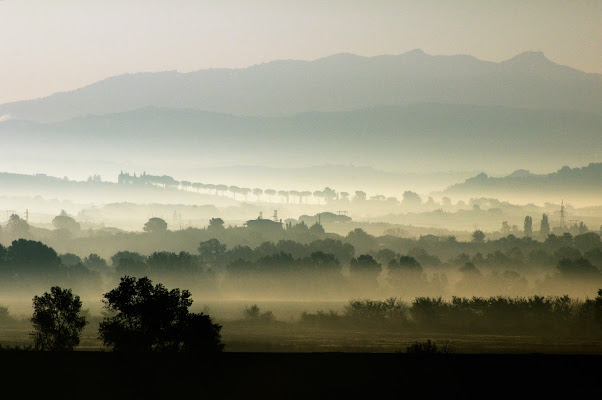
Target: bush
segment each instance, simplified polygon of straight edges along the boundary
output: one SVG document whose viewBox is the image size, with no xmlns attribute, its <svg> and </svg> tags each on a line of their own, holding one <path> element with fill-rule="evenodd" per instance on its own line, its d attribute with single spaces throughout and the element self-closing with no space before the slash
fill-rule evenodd
<svg viewBox="0 0 602 400">
<path fill-rule="evenodd" d="M 409 354 L 436 354 L 439 352 L 436 344 L 429 339 L 424 342 L 419 342 L 417 341 L 407 347 L 406 352 Z"/>
<path fill-rule="evenodd" d="M 417 341 L 412 344 L 405 349 L 408 354 L 450 354 L 455 352 L 455 347 L 452 343 L 447 340 L 440 346 L 428 339 L 427 341 L 421 342 Z"/>
<path fill-rule="evenodd" d="M 272 311 L 261 312 L 259 307 L 255 304 L 246 308 L 243 311 L 244 318 L 247 320 L 261 322 L 271 322 L 275 320 L 275 318 Z"/>
</svg>

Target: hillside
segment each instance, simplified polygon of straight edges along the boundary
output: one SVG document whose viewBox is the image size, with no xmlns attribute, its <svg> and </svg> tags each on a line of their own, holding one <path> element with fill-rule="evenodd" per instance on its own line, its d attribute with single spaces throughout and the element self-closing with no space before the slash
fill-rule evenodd
<svg viewBox="0 0 602 400">
<path fill-rule="evenodd" d="M 582 204 L 590 202 L 598 205 L 602 196 L 602 163 L 592 163 L 587 166 L 580 168 L 572 168 L 565 166 L 555 172 L 547 174 L 534 174 L 524 170 L 518 170 L 511 174 L 503 177 L 490 177 L 483 173 L 468 179 L 462 183 L 452 185 L 441 193 L 445 195 L 458 196 L 477 196 L 494 197 L 502 199 L 517 198 L 531 199 L 532 202 L 542 198 L 551 198 L 562 199 Z"/>
<path fill-rule="evenodd" d="M 534 109 L 555 109 L 576 110 L 599 113 L 602 108 L 602 77 L 597 74 L 589 74 L 552 62 L 539 52 L 526 52 L 499 63 L 483 61 L 467 55 L 443 56 L 428 55 L 419 49 L 404 54 L 366 57 L 349 54 L 338 54 L 312 61 L 281 60 L 239 69 L 210 69 L 187 73 L 172 71 L 128 74 L 111 77 L 73 91 L 59 93 L 43 98 L 0 105 L 0 117 L 7 115 L 14 119 L 44 122 L 60 121 L 92 114 L 105 114 L 129 111 L 148 106 L 175 108 L 186 108 L 237 115 L 288 116 L 311 111 L 348 111 L 352 109 L 386 106 L 396 106 L 427 102 L 457 104 L 494 105 Z"/>
<path fill-rule="evenodd" d="M 11 120 L 0 123 L 0 129 L 5 145 L 0 153 L 5 159 L 18 158 L 21 163 L 34 163 L 44 160 L 64 163 L 69 160 L 82 160 L 90 174 L 98 172 L 102 162 L 133 163 L 147 170 L 160 161 L 166 172 L 181 175 L 184 167 L 192 174 L 195 168 L 242 165 L 289 168 L 328 164 L 367 165 L 377 169 L 400 173 L 444 171 L 472 171 L 485 164 L 490 172 L 509 171 L 513 166 L 550 171 L 561 163 L 581 165 L 588 161 L 599 161 L 602 153 L 602 115 L 576 111 L 519 109 L 507 107 L 439 104 L 428 103 L 399 107 L 382 107 L 340 112 L 311 112 L 288 117 L 245 117 L 194 110 L 148 107 L 129 112 L 76 118 L 68 121 L 49 124 Z M 120 167 L 115 167 L 110 174 L 116 175 Z"/>
</svg>

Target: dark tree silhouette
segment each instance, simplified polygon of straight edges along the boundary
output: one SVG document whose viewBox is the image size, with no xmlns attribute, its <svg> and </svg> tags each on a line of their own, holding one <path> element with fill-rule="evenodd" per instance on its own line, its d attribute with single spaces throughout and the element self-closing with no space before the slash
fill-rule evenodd
<svg viewBox="0 0 602 400">
<path fill-rule="evenodd" d="M 485 238 L 485 234 L 480 230 L 475 230 L 472 235 L 472 241 L 476 243 L 481 243 L 483 242 Z"/>
<path fill-rule="evenodd" d="M 566 277 L 579 278 L 589 278 L 596 277 L 600 275 L 600 270 L 591 263 L 591 262 L 584 258 L 580 258 L 573 260 L 567 258 L 563 258 L 558 263 L 557 267 L 561 275 Z"/>
<path fill-rule="evenodd" d="M 317 222 L 307 229 L 310 230 L 308 231 L 314 234 L 320 235 L 325 233 L 325 231 L 322 225 Z"/>
<path fill-rule="evenodd" d="M 53 286 L 50 293 L 45 293 L 41 296 L 34 296 L 33 301 L 34 313 L 31 319 L 34 330 L 32 334 L 34 342 L 34 349 L 42 351 L 70 351 L 79 344 L 81 331 L 87 323 L 85 317 L 80 314 L 82 304 L 79 296 L 74 296 L 70 289 L 63 289 L 57 286 Z"/>
<path fill-rule="evenodd" d="M 99 334 L 105 346 L 112 347 L 114 351 L 130 352 L 135 351 L 187 351 L 220 352 L 223 348 L 220 334 L 221 326 L 214 324 L 208 315 L 190 313 L 188 309 L 192 303 L 190 292 L 186 290 L 174 289 L 168 290 L 161 284 L 153 285 L 150 279 L 146 277 L 138 279 L 131 277 L 123 277 L 118 287 L 104 294 L 105 307 L 111 314 L 100 323 Z"/>
<path fill-rule="evenodd" d="M 334 200 L 337 198 L 337 194 L 336 191 L 329 187 L 325 187 L 323 191 L 322 190 L 323 196 L 327 202 Z"/>
<path fill-rule="evenodd" d="M 547 214 L 542 214 L 542 219 L 540 225 L 540 238 L 543 240 L 547 239 L 547 238 L 550 233 L 550 227 Z"/>
<path fill-rule="evenodd" d="M 146 270 L 147 267 L 146 262 L 146 258 L 140 254 L 136 252 L 122 251 L 117 253 L 111 257 L 112 264 L 115 269 L 115 271 L 121 275 L 132 274 L 143 274 Z"/>
<path fill-rule="evenodd" d="M 217 239 L 214 238 L 207 241 L 200 242 L 198 249 L 200 257 L 200 262 L 205 266 L 210 268 L 215 267 L 222 266 L 225 261 L 226 257 L 226 245 L 221 244 Z"/>
<path fill-rule="evenodd" d="M 40 277 L 49 277 L 55 275 L 61 271 L 61 263 L 60 259 L 55 251 L 41 242 L 23 239 L 19 239 L 12 242 L 11 246 L 7 250 L 7 261 L 13 265 L 18 273 L 33 273 Z"/>
<path fill-rule="evenodd" d="M 80 263 L 82 263 L 82 261 L 80 257 L 74 254 L 70 253 L 64 253 L 66 254 L 61 254 L 59 257 L 63 265 L 70 267 L 74 266 Z"/>
<path fill-rule="evenodd" d="M 105 260 L 96 254 L 92 253 L 87 257 L 84 258 L 83 263 L 88 269 L 101 273 L 108 273 L 109 269 Z"/>
<path fill-rule="evenodd" d="M 223 219 L 219 218 L 211 218 L 209 222 L 208 230 L 215 232 L 224 230 L 224 223 Z"/>
<path fill-rule="evenodd" d="M 365 284 L 369 286 L 376 286 L 376 280 L 378 276 L 382 271 L 382 266 L 370 255 L 361 255 L 356 259 L 352 259 L 350 263 L 350 272 L 351 276 L 354 280 L 361 281 Z"/>
<path fill-rule="evenodd" d="M 532 219 L 530 216 L 526 216 L 524 222 L 524 236 L 527 237 L 531 237 L 532 235 Z"/>
<path fill-rule="evenodd" d="M 167 224 L 163 219 L 155 217 L 148 219 L 143 228 L 144 231 L 153 233 L 158 232 L 163 232 L 167 231 Z"/>
</svg>

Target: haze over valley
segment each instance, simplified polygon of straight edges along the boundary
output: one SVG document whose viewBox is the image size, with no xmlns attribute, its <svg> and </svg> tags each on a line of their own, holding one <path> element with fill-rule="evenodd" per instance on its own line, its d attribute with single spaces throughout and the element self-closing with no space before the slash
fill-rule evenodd
<svg viewBox="0 0 602 400">
<path fill-rule="evenodd" d="M 22 349 L 36 352 L 82 350 L 91 379 L 78 378 L 81 386 L 126 385 L 90 353 L 107 350 L 131 355 L 131 370 L 145 363 L 145 393 L 178 395 L 179 383 L 207 376 L 199 368 L 266 373 L 288 363 L 310 371 L 323 353 L 362 353 L 373 370 L 389 370 L 369 358 L 375 353 L 404 354 L 397 360 L 451 362 L 424 375 L 438 383 L 443 371 L 466 371 L 449 353 L 488 355 L 478 361 L 486 372 L 491 353 L 522 354 L 529 360 L 544 354 L 602 355 L 602 69 L 600 47 L 602 9 L 594 2 L 547 2 L 409 1 L 248 2 L 60 1 L 54 2 L 3 0 L 0 5 L 0 129 L 0 353 L 13 352 L 19 361 Z M 190 375 L 161 380 L 154 364 L 167 362 Z M 211 383 L 220 387 L 266 386 L 250 375 L 234 384 Z M 243 368 L 222 352 L 265 363 Z M 398 377 L 410 375 L 394 361 Z M 339 368 L 340 382 L 354 381 Z M 52 368 L 63 372 L 66 357 Z M 293 361 L 289 353 L 308 353 Z M 101 362 L 116 363 L 113 354 Z M 206 395 L 199 384 L 194 395 Z"/>
</svg>

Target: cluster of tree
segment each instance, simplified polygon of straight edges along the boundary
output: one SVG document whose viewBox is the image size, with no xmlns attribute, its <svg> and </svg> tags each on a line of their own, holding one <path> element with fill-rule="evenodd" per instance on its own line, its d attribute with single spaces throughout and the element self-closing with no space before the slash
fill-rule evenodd
<svg viewBox="0 0 602 400">
<path fill-rule="evenodd" d="M 0 280 L 2 284 L 10 286 L 17 281 L 34 281 L 43 283 L 60 282 L 76 283 L 81 282 L 93 283 L 99 279 L 98 266 L 105 262 L 99 257 L 92 254 L 83 261 L 75 255 L 64 255 L 65 263 L 55 250 L 38 241 L 19 239 L 6 248 L 0 244 Z M 73 263 L 73 258 L 78 261 Z"/>
<path fill-rule="evenodd" d="M 16 281 L 37 280 L 41 282 L 68 282 L 72 285 L 97 282 L 102 276 L 145 275 L 177 283 L 186 281 L 214 289 L 220 286 L 235 288 L 246 287 L 267 288 L 286 287 L 285 282 L 311 282 L 315 291 L 325 291 L 326 282 L 341 290 L 361 289 L 374 290 L 383 287 L 413 292 L 415 287 L 430 286 L 433 290 L 442 289 L 449 283 L 443 272 L 460 272 L 461 278 L 458 287 L 476 287 L 493 279 L 500 287 L 525 289 L 526 285 L 524 274 L 539 268 L 551 272 L 555 269 L 559 277 L 595 281 L 601 277 L 599 268 L 602 264 L 602 243 L 598 235 L 591 232 L 573 237 L 569 234 L 557 236 L 551 233 L 543 243 L 527 237 L 517 238 L 512 235 L 495 241 L 458 242 L 451 238 L 424 236 L 417 240 L 391 237 L 377 238 L 357 228 L 341 240 L 327 238 L 304 243 L 292 240 L 266 241 L 253 248 L 247 245 L 239 244 L 229 247 L 216 238 L 200 241 L 195 253 L 185 252 L 154 251 L 148 255 L 134 251 L 119 251 L 110 258 L 110 263 L 95 253 L 83 258 L 71 253 L 59 254 L 41 242 L 23 239 L 16 240 L 7 248 L 0 245 L 0 272 L 6 285 Z M 221 235 L 228 235 L 228 229 L 223 228 L 221 219 L 214 219 L 207 231 Z M 273 276 L 260 283 L 248 281 L 249 276 Z M 438 271 L 427 276 L 425 268 Z"/>
<path fill-rule="evenodd" d="M 552 229 L 549 222 L 549 218 L 547 214 L 543 213 L 539 226 L 539 230 L 536 235 L 533 229 L 533 218 L 528 215 L 524 218 L 523 229 L 521 232 L 516 225 L 510 226 L 507 221 L 502 221 L 501 233 L 505 236 L 512 234 L 516 236 L 522 235 L 526 237 L 532 237 L 536 236 L 541 240 L 546 240 L 552 231 L 557 234 L 569 233 L 573 235 L 581 235 L 590 232 L 589 228 L 581 220 L 578 225 L 575 221 L 572 226 L 559 226 Z"/>
<path fill-rule="evenodd" d="M 146 277 L 138 279 L 126 276 L 122 278 L 118 287 L 104 294 L 103 299 L 106 315 L 100 324 L 98 333 L 105 346 L 120 352 L 146 352 L 150 351 L 171 352 L 183 351 L 188 352 L 210 353 L 222 351 L 224 346 L 221 342 L 221 326 L 212 322 L 211 317 L 202 313 L 192 313 L 188 310 L 192 303 L 190 291 L 177 289 L 168 290 L 161 284 L 153 285 L 151 280 Z M 34 313 L 32 317 L 34 349 L 41 351 L 70 351 L 79 344 L 81 332 L 88 322 L 82 312 L 82 301 L 71 290 L 53 286 L 50 291 L 33 298 Z"/>
<path fill-rule="evenodd" d="M 13 213 L 9 218 L 7 224 L 4 229 L 4 231 L 0 225 L 0 237 L 3 234 L 11 238 L 18 239 L 22 238 L 27 239 L 33 238 L 32 228 L 28 221 Z M 60 214 L 52 219 L 52 224 L 55 229 L 55 235 L 60 238 L 64 239 L 69 238 L 79 233 L 81 229 L 81 225 L 73 217 L 68 215 L 64 210 L 61 210 Z"/>
<path fill-rule="evenodd" d="M 322 190 L 309 191 L 291 190 L 282 190 L 240 187 L 232 185 L 192 182 L 183 180 L 179 181 L 168 175 L 158 176 L 150 175 L 145 172 L 139 175 L 122 172 L 118 176 L 118 184 L 156 185 L 165 188 L 176 188 L 186 191 L 193 190 L 197 192 L 204 190 L 216 195 L 223 195 L 228 192 L 232 194 L 235 200 L 237 194 L 248 200 L 248 195 L 253 194 L 257 200 L 262 199 L 264 195 L 268 197 L 269 203 L 273 200 L 274 196 L 278 196 L 279 200 L 288 204 L 306 204 L 311 197 L 317 204 L 347 203 L 351 201 L 361 204 L 366 202 L 375 203 L 388 203 L 392 205 L 403 205 L 409 208 L 414 209 L 422 204 L 422 199 L 417 193 L 410 191 L 405 191 L 401 201 L 394 197 L 389 197 L 379 194 L 368 197 L 367 193 L 361 190 L 355 191 L 354 195 L 344 191 L 339 192 L 327 186 Z M 426 204 L 434 205 L 434 200 L 430 196 Z M 445 197 L 444 204 L 451 203 L 450 199 Z"/>
<path fill-rule="evenodd" d="M 508 297 L 471 298 L 455 297 L 448 301 L 444 300 L 440 297 L 417 297 L 409 304 L 394 298 L 383 300 L 351 300 L 342 312 L 331 311 L 319 311 L 315 313 L 301 313 L 300 324 L 317 327 L 339 329 L 386 329 L 423 332 L 483 334 L 586 336 L 602 337 L 602 288 L 594 299 L 578 300 L 566 296 L 548 297 L 537 296 L 512 298 Z"/>
</svg>

